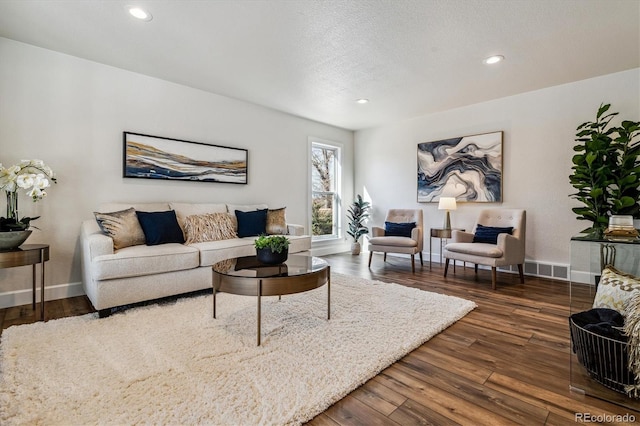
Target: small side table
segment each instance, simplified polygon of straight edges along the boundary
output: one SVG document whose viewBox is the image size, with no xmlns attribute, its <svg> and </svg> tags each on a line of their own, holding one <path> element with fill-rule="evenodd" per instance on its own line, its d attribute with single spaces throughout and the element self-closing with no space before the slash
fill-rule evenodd
<svg viewBox="0 0 640 426">
<path fill-rule="evenodd" d="M 431 271 L 432 263 L 432 239 L 437 237 L 440 241 L 440 265 L 442 265 L 442 253 L 444 244 L 447 240 L 451 238 L 452 234 L 452 230 L 466 231 L 462 228 L 453 228 L 449 229 L 439 228 L 430 228 L 429 251 L 429 266 Z"/>
<path fill-rule="evenodd" d="M 32 284 L 33 288 L 32 309 L 36 310 L 36 265 L 41 264 L 41 320 L 44 321 L 45 317 L 45 300 L 44 296 L 45 292 L 45 262 L 49 260 L 49 245 L 43 244 L 24 244 L 17 249 L 6 251 L 0 251 L 0 269 L 22 266 L 32 265 Z"/>
</svg>

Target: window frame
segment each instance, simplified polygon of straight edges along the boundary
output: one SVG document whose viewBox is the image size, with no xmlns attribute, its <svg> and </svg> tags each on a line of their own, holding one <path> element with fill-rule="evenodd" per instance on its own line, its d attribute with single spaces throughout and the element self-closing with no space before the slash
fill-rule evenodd
<svg viewBox="0 0 640 426">
<path fill-rule="evenodd" d="M 309 166 L 308 180 L 309 214 L 308 219 L 309 233 L 312 239 L 312 243 L 336 242 L 342 239 L 343 228 L 342 217 L 342 195 L 343 191 L 342 184 L 342 157 L 343 145 L 340 143 L 313 137 L 310 137 L 308 148 L 308 168 Z M 312 163 L 313 148 L 331 149 L 335 152 L 334 157 L 335 161 L 334 170 L 334 191 L 314 191 L 313 184 L 313 177 L 314 169 Z M 319 236 L 313 235 L 313 202 L 315 194 L 325 195 L 329 195 L 333 194 L 334 205 L 333 210 L 333 233 L 329 235 L 325 235 Z"/>
</svg>

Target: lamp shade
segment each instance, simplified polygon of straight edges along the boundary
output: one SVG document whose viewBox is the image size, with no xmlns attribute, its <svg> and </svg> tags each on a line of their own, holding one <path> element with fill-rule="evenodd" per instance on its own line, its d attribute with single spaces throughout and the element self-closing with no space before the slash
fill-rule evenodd
<svg viewBox="0 0 640 426">
<path fill-rule="evenodd" d="M 438 210 L 456 210 L 457 206 L 455 197 L 441 197 L 439 200 Z"/>
</svg>

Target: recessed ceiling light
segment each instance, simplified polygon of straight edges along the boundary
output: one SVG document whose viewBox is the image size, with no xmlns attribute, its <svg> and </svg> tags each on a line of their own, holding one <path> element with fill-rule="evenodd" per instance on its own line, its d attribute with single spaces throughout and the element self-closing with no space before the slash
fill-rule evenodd
<svg viewBox="0 0 640 426">
<path fill-rule="evenodd" d="M 140 20 L 147 21 L 151 21 L 153 18 L 151 14 L 151 13 L 140 7 L 136 6 L 127 6 L 127 9 L 132 16 Z"/>
<path fill-rule="evenodd" d="M 490 64 L 488 65 L 495 64 L 504 60 L 504 56 L 500 55 L 496 55 L 486 58 L 483 62 L 486 64 Z"/>
<path fill-rule="evenodd" d="M 367 99 L 359 99 L 355 101 L 360 104 L 365 104 L 369 102 L 369 100 Z"/>
</svg>

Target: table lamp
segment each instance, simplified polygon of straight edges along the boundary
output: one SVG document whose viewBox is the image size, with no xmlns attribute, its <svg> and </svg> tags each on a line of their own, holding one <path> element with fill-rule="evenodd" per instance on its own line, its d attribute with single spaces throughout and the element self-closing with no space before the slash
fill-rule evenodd
<svg viewBox="0 0 640 426">
<path fill-rule="evenodd" d="M 441 197 L 439 200 L 438 210 L 446 210 L 444 229 L 451 229 L 450 216 L 450 210 L 456 210 L 457 206 L 455 197 Z"/>
</svg>

